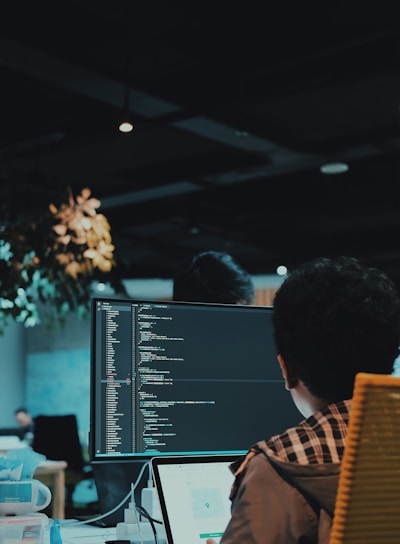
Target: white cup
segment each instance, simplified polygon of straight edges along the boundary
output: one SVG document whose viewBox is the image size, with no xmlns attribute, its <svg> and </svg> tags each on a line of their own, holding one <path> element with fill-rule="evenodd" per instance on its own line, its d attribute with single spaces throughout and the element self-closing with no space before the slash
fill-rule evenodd
<svg viewBox="0 0 400 544">
<path fill-rule="evenodd" d="M 47 507 L 51 501 L 51 494 L 50 489 L 41 482 L 37 480 L 24 480 L 22 481 L 0 481 L 0 515 L 23 515 L 41 510 Z"/>
</svg>

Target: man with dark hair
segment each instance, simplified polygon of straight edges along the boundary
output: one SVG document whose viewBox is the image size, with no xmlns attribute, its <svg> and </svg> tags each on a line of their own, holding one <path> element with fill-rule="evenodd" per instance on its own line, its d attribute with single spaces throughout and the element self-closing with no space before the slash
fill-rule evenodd
<svg viewBox="0 0 400 544">
<path fill-rule="evenodd" d="M 341 461 L 345 445 L 355 376 L 359 372 L 390 374 L 399 351 L 400 331 L 400 300 L 398 288 L 382 271 L 364 266 L 354 258 L 340 257 L 336 259 L 321 258 L 301 266 L 289 275 L 276 293 L 273 318 L 278 357 L 286 387 L 296 406 L 305 419 L 296 426 L 255 445 L 231 467 L 236 477 L 231 491 L 232 516 L 220 544 L 320 544 L 329 542 L 330 527 L 334 508 Z"/>
<path fill-rule="evenodd" d="M 18 407 L 20 408 L 15 409 L 14 413 L 17 423 L 26 431 L 33 431 L 34 425 L 33 419 L 27 408 L 23 407 Z"/>
<path fill-rule="evenodd" d="M 16 420 L 21 429 L 21 436 L 24 441 L 29 445 L 31 445 L 33 440 L 34 426 L 35 426 L 33 417 L 30 413 L 27 408 L 23 407 L 18 407 L 20 408 L 15 409 L 14 414 Z"/>
<path fill-rule="evenodd" d="M 193 257 L 179 272 L 174 279 L 173 290 L 173 300 L 178 301 L 215 303 L 240 304 L 253 304 L 255 296 L 254 286 L 250 275 L 228 253 L 215 251 L 205 251 Z"/>
</svg>

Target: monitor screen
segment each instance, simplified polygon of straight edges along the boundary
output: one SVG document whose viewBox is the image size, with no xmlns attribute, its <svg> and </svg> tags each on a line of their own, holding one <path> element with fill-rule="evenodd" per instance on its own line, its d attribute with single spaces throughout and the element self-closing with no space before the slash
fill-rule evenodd
<svg viewBox="0 0 400 544">
<path fill-rule="evenodd" d="M 91 343 L 91 404 L 90 449 L 91 461 L 126 460 L 145 460 L 158 455 L 245 452 L 254 443 L 297 423 L 300 417 L 285 387 L 276 357 L 271 318 L 272 307 L 177 302 L 165 301 L 161 302 L 103 298 L 95 298 L 92 302 Z"/>
</svg>

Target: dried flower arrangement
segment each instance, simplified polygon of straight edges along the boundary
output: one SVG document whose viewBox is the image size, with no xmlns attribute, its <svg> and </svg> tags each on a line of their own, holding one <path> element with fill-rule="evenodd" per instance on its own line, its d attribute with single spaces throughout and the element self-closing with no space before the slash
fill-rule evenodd
<svg viewBox="0 0 400 544">
<path fill-rule="evenodd" d="M 106 217 L 96 211 L 100 206 L 100 201 L 92 197 L 90 189 L 86 188 L 75 199 L 69 189 L 67 201 L 57 206 L 51 202 L 45 209 L 17 214 L 11 218 L 3 217 L 3 223 L 0 229 L 0 334 L 2 334 L 10 316 L 27 327 L 34 326 L 43 321 L 48 325 L 62 325 L 70 312 L 76 312 L 79 317 L 86 317 L 89 313 L 93 282 L 97 279 L 104 281 L 115 265 L 110 225 Z M 38 302 L 48 309 L 44 321 L 39 314 Z"/>
</svg>

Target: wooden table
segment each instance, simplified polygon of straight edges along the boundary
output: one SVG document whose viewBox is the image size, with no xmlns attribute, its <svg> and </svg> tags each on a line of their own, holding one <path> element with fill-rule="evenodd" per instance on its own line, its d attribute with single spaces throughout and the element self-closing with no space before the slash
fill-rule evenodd
<svg viewBox="0 0 400 544">
<path fill-rule="evenodd" d="M 46 460 L 40 464 L 39 464 L 34 474 L 34 478 L 35 478 L 51 488 L 52 494 L 52 500 L 51 504 L 52 510 L 52 519 L 65 519 L 65 470 L 67 467 L 67 461 L 60 461 Z"/>
</svg>

